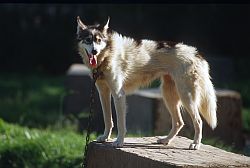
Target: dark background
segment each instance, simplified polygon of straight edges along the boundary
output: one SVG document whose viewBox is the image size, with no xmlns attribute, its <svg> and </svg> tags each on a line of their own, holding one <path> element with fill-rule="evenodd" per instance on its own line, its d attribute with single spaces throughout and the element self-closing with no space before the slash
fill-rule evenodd
<svg viewBox="0 0 250 168">
<path fill-rule="evenodd" d="M 110 24 L 111 29 L 113 29 L 124 35 L 139 38 L 146 38 L 156 40 L 166 40 L 182 42 L 197 47 L 205 57 L 210 56 L 221 58 L 229 58 L 233 63 L 233 68 L 237 73 L 237 78 L 244 78 L 248 73 L 249 62 L 250 26 L 250 5 L 238 4 L 143 4 L 0 4 L 0 71 L 8 73 L 11 72 L 19 72 L 23 73 L 38 72 L 50 74 L 54 75 L 59 74 L 64 74 L 71 63 L 77 62 L 81 62 L 80 56 L 77 54 L 75 37 L 76 29 L 76 17 L 79 15 L 86 24 L 92 24 L 97 22 L 101 24 L 105 24 L 109 15 L 111 17 Z"/>
</svg>

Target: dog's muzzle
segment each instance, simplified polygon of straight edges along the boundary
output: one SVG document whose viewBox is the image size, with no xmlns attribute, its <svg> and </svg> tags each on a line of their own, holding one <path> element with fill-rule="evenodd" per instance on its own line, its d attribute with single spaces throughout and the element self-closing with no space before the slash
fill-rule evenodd
<svg viewBox="0 0 250 168">
<path fill-rule="evenodd" d="M 88 52 L 85 48 L 85 50 L 87 54 L 89 59 L 89 63 L 91 67 L 96 67 L 97 65 L 97 59 L 96 55 L 91 54 L 93 53 L 88 53 Z"/>
</svg>

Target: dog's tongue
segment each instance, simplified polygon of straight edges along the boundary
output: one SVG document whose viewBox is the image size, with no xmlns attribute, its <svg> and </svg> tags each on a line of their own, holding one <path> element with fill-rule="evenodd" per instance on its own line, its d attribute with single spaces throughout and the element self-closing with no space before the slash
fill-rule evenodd
<svg viewBox="0 0 250 168">
<path fill-rule="evenodd" d="M 90 54 L 89 55 L 89 62 L 92 67 L 95 67 L 97 64 L 96 57 L 94 55 Z"/>
</svg>

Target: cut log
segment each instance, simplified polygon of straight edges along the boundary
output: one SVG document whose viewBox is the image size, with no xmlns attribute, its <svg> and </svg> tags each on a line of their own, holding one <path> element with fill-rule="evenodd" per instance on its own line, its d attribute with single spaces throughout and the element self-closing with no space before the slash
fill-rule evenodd
<svg viewBox="0 0 250 168">
<path fill-rule="evenodd" d="M 110 143 L 99 143 L 93 142 L 89 144 L 89 149 L 87 157 L 88 168 L 164 168 L 187 167 L 191 168 L 218 167 L 216 168 L 225 167 L 250 167 L 250 158 L 242 155 L 232 153 L 207 145 L 202 144 L 200 150 L 189 150 L 188 146 L 193 141 L 184 137 L 177 136 L 170 145 L 166 146 L 159 144 L 155 143 L 159 137 L 128 138 L 125 138 L 125 144 L 123 148 L 113 148 Z"/>
</svg>

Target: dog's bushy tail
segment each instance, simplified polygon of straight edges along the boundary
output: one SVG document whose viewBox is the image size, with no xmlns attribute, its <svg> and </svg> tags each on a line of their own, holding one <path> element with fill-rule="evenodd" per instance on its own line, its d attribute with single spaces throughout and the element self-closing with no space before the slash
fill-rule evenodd
<svg viewBox="0 0 250 168">
<path fill-rule="evenodd" d="M 199 110 L 201 114 L 205 119 L 212 129 L 216 128 L 217 124 L 217 118 L 216 114 L 217 106 L 217 100 L 215 90 L 213 85 L 210 79 L 209 70 L 209 66 L 207 62 L 203 60 L 202 65 L 203 63 L 201 78 L 202 78 L 201 87 L 201 95 Z"/>
</svg>

